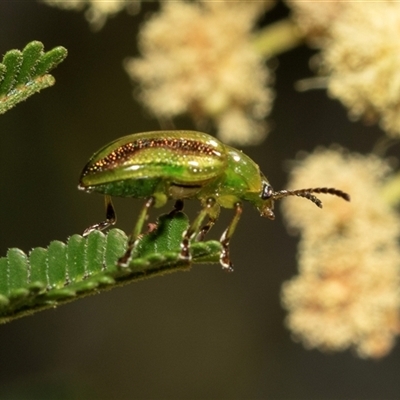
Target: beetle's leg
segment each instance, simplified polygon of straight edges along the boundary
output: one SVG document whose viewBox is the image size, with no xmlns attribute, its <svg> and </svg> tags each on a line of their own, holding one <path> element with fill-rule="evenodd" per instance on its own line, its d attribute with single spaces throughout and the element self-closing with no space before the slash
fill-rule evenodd
<svg viewBox="0 0 400 400">
<path fill-rule="evenodd" d="M 232 236 L 234 232 L 239 220 L 243 209 L 242 204 L 238 202 L 235 205 L 235 213 L 233 218 L 227 229 L 223 233 L 220 239 L 220 243 L 222 244 L 223 249 L 220 257 L 220 261 L 222 268 L 227 270 L 229 272 L 233 272 L 232 264 L 229 257 L 229 243 Z"/>
<path fill-rule="evenodd" d="M 208 215 L 211 219 L 211 216 L 218 215 L 220 206 L 219 205 L 214 198 L 208 198 L 204 206 L 198 215 L 188 229 L 184 232 L 183 237 L 181 244 L 181 248 L 180 259 L 191 260 L 190 249 L 190 241 L 199 234 L 200 229 L 204 220 Z"/>
<path fill-rule="evenodd" d="M 150 197 L 146 202 L 142 209 L 140 213 L 136 224 L 129 238 L 128 243 L 127 249 L 125 253 L 118 261 L 118 266 L 125 267 L 129 266 L 132 257 L 132 253 L 135 246 L 137 240 L 143 228 L 145 222 L 148 217 L 149 209 L 154 205 L 155 201 L 155 197 Z"/>
<path fill-rule="evenodd" d="M 92 232 L 96 230 L 100 230 L 101 231 L 115 224 L 116 222 L 116 215 L 114 207 L 111 198 L 111 196 L 107 195 L 105 195 L 106 220 L 103 221 L 97 224 L 95 224 L 91 226 L 86 229 L 85 230 L 83 234 L 84 237 L 88 235 Z"/>
<path fill-rule="evenodd" d="M 218 218 L 220 212 L 220 208 L 218 204 L 218 202 L 214 208 L 210 210 L 208 222 L 201 228 L 196 238 L 196 241 L 203 241 L 205 237 L 205 236 L 214 225 Z"/>
</svg>

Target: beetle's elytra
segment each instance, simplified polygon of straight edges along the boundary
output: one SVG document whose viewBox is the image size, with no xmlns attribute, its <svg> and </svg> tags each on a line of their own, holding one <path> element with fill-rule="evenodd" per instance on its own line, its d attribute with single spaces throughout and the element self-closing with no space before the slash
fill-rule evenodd
<svg viewBox="0 0 400 400">
<path fill-rule="evenodd" d="M 182 238 L 181 249 L 181 258 L 190 259 L 190 241 L 196 237 L 201 240 L 215 223 L 218 217 L 221 207 L 234 209 L 234 217 L 220 239 L 223 249 L 220 260 L 222 267 L 231 271 L 232 265 L 229 259 L 229 243 L 241 215 L 243 202 L 248 201 L 256 207 L 262 216 L 274 219 L 273 207 L 275 200 L 293 195 L 309 199 L 321 208 L 323 203 L 312 193 L 324 193 L 338 196 L 348 201 L 350 197 L 346 192 L 333 188 L 313 188 L 290 191 L 284 190 L 275 192 L 255 162 L 239 150 L 224 144 L 208 134 L 192 131 L 156 131 L 128 135 L 116 140 L 105 146 L 93 155 L 82 171 L 78 188 L 87 192 L 94 191 L 105 195 L 106 203 L 106 220 L 86 229 L 85 235 L 96 229 L 105 229 L 116 222 L 116 215 L 111 200 L 111 196 L 142 198 L 147 199 L 130 238 L 126 254 L 118 261 L 122 267 L 129 264 L 135 241 L 141 232 L 151 207 L 161 207 L 170 199 L 176 199 L 175 210 L 182 210 L 183 200 L 193 198 L 200 200 L 202 209 Z"/>
</svg>

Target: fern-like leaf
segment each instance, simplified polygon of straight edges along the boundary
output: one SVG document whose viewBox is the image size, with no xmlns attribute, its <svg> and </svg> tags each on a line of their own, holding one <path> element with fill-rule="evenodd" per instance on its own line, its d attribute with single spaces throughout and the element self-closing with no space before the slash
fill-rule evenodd
<svg viewBox="0 0 400 400">
<path fill-rule="evenodd" d="M 63 47 L 59 46 L 45 53 L 43 44 L 38 41 L 32 41 L 26 45 L 22 52 L 18 50 L 10 50 L 4 56 L 0 68 L 0 113 L 1 115 L 21 101 L 25 100 L 33 94 L 43 89 L 53 85 L 55 81 L 54 77 L 47 73 L 65 59 L 67 55 L 67 50 Z"/>
<path fill-rule="evenodd" d="M 187 217 L 183 212 L 172 216 L 167 214 L 160 217 L 156 229 L 142 236 L 135 250 L 133 260 L 127 268 L 117 266 L 117 259 L 125 253 L 127 238 L 125 233 L 117 229 L 112 229 L 106 235 L 98 231 L 94 231 L 85 238 L 79 235 L 72 235 L 67 242 L 54 241 L 46 248 L 35 248 L 27 255 L 19 249 L 10 249 L 6 257 L 0 258 L 0 324 L 23 316 L 95 293 L 137 280 L 166 273 L 190 268 L 191 263 L 179 258 L 181 238 L 189 223 Z M 191 247 L 192 263 L 211 263 L 218 262 L 221 251 L 221 244 L 215 240 L 205 242 L 194 242 Z"/>
</svg>

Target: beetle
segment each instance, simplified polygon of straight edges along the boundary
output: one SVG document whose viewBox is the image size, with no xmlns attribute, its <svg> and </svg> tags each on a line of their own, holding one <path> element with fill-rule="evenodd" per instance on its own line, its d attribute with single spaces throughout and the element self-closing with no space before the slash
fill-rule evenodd
<svg viewBox="0 0 400 400">
<path fill-rule="evenodd" d="M 208 134 L 195 131 L 179 130 L 167 130 L 132 134 L 115 140 L 102 148 L 93 155 L 84 167 L 80 177 L 78 188 L 86 192 L 97 192 L 105 195 L 106 220 L 85 229 L 84 237 L 94 230 L 103 230 L 116 223 L 116 214 L 112 203 L 111 196 L 142 198 L 146 200 L 128 242 L 127 252 L 118 261 L 119 266 L 124 267 L 129 265 L 135 244 L 142 230 L 151 208 L 164 206 L 169 198 L 176 200 L 173 212 L 182 211 L 184 199 L 199 199 L 203 208 L 182 236 L 180 258 L 190 262 L 190 242 L 194 239 L 202 240 L 217 220 L 221 207 L 235 210 L 233 217 L 220 239 L 222 249 L 220 260 L 223 269 L 232 270 L 232 264 L 229 257 L 229 243 L 242 213 L 242 204 L 246 201 L 254 205 L 263 217 L 274 219 L 274 201 L 289 196 L 297 196 L 306 198 L 322 209 L 322 202 L 312 193 L 323 193 L 337 196 L 349 201 L 351 196 L 341 190 L 326 187 L 295 190 L 286 190 L 274 191 L 267 179 L 253 160 L 241 151 L 222 143 Z"/>
</svg>

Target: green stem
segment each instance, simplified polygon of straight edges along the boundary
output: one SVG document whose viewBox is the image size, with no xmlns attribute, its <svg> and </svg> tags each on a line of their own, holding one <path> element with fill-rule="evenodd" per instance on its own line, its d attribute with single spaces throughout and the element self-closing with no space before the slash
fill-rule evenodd
<svg viewBox="0 0 400 400">
<path fill-rule="evenodd" d="M 258 31 L 254 38 L 253 43 L 257 51 L 264 56 L 271 58 L 298 46 L 303 42 L 303 36 L 293 21 L 289 19 L 285 19 L 269 25 Z"/>
</svg>

